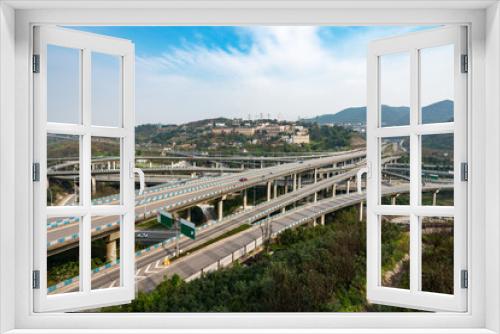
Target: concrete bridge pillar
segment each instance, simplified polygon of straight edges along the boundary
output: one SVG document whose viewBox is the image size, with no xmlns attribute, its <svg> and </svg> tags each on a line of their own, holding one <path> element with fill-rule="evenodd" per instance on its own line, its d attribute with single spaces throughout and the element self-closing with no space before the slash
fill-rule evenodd
<svg viewBox="0 0 500 334">
<path fill-rule="evenodd" d="M 285 176 L 284 179 L 285 184 L 284 193 L 287 194 L 288 192 L 288 177 Z"/>
<path fill-rule="evenodd" d="M 149 168 L 152 168 L 153 166 L 151 159 L 149 162 Z"/>
<path fill-rule="evenodd" d="M 337 184 L 335 182 L 332 187 L 332 197 L 336 197 Z"/>
<path fill-rule="evenodd" d="M 261 169 L 264 168 L 264 163 L 262 159 L 260 162 L 260 167 Z"/>
<path fill-rule="evenodd" d="M 275 200 L 278 196 L 278 185 L 277 180 L 275 180 L 273 186 L 273 197 Z"/>
<path fill-rule="evenodd" d="M 117 259 L 117 240 L 118 240 L 120 236 L 120 232 L 114 232 L 107 237 L 106 244 L 106 261 L 109 262 L 116 261 Z"/>
<path fill-rule="evenodd" d="M 91 190 L 92 194 L 96 194 L 96 190 L 97 184 L 96 178 L 95 176 L 91 176 Z"/>
<path fill-rule="evenodd" d="M 297 189 L 297 174 L 293 174 L 293 191 L 296 191 Z"/>
<path fill-rule="evenodd" d="M 248 197 L 248 193 L 247 189 L 244 189 L 243 194 L 243 209 L 245 210 L 247 209 Z"/>
<path fill-rule="evenodd" d="M 325 224 L 325 215 L 323 215 L 325 214 L 321 215 L 320 220 L 320 225 L 324 226 Z"/>
<path fill-rule="evenodd" d="M 434 190 L 433 197 L 432 205 L 435 206 L 436 206 L 437 202 L 437 194 L 438 194 L 440 190 L 438 188 L 435 192 Z"/>
<path fill-rule="evenodd" d="M 245 167 L 244 163 L 241 163 L 241 168 L 242 170 L 246 168 Z"/>
<path fill-rule="evenodd" d="M 225 197 L 224 197 L 220 199 L 220 200 L 217 204 L 218 211 L 217 209 L 218 214 L 217 217 L 218 217 L 218 221 L 221 221 L 223 218 L 223 204 Z"/>
<path fill-rule="evenodd" d="M 359 222 L 362 222 L 363 218 L 363 214 L 364 202 L 362 201 L 360 202 L 359 215 Z"/>
<path fill-rule="evenodd" d="M 284 206 L 281 210 L 281 213 L 285 214 L 284 213 L 286 212 L 286 208 Z"/>
<path fill-rule="evenodd" d="M 317 183 L 318 177 L 318 169 L 314 169 L 314 183 Z"/>
<path fill-rule="evenodd" d="M 116 170 L 116 161 L 113 161 L 113 168 L 112 166 L 113 170 Z"/>
<path fill-rule="evenodd" d="M 107 161 L 107 169 L 110 170 L 111 168 L 111 161 Z"/>
<path fill-rule="evenodd" d="M 346 192 L 346 194 L 349 194 L 350 192 L 350 184 L 351 180 L 349 178 L 347 181 Z"/>
<path fill-rule="evenodd" d="M 186 220 L 191 221 L 191 208 L 188 208 L 187 211 Z"/>
<path fill-rule="evenodd" d="M 271 199 L 271 191 L 272 181 L 268 181 L 267 184 L 267 201 L 270 201 Z"/>
<path fill-rule="evenodd" d="M 317 202 L 318 194 L 316 191 L 314 194 L 314 202 Z"/>
<path fill-rule="evenodd" d="M 298 180 L 297 189 L 300 189 L 302 186 L 302 176 L 300 173 L 298 176 Z"/>
<path fill-rule="evenodd" d="M 391 201 L 391 205 L 396 205 L 396 200 L 398 196 L 399 198 L 400 194 L 395 194 L 397 195 L 392 196 Z"/>
</svg>

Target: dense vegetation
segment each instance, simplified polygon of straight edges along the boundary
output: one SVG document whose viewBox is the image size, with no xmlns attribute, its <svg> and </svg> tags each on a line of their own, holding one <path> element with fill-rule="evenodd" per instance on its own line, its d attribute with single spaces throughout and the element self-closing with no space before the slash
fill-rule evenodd
<svg viewBox="0 0 500 334">
<path fill-rule="evenodd" d="M 313 229 L 307 228 L 286 231 L 272 244 L 270 253 L 259 255 L 247 264 L 234 266 L 208 275 L 200 279 L 187 283 L 176 276 L 166 280 L 150 293 L 141 293 L 131 304 L 105 309 L 114 312 L 307 312 L 392 311 L 397 309 L 388 307 L 369 304 L 365 297 L 365 236 L 366 227 L 364 222 L 358 222 L 356 209 L 347 209 L 336 213 L 334 219 L 325 226 L 319 226 Z"/>
<path fill-rule="evenodd" d="M 210 127 L 207 127 L 207 123 L 224 122 L 228 123 L 232 121 L 225 119 L 206 120 L 178 125 L 162 125 L 144 124 L 136 127 L 136 144 L 141 145 L 150 143 L 171 146 L 180 151 L 206 152 L 225 155 L 247 153 L 255 155 L 280 155 L 294 153 L 347 149 L 350 145 L 350 141 L 353 131 L 340 126 L 323 126 L 305 122 L 300 124 L 308 128 L 311 140 L 309 144 L 292 144 L 284 142 L 281 135 L 268 136 L 265 130 L 261 132 L 257 132 L 252 137 L 236 133 L 213 134 Z"/>
</svg>

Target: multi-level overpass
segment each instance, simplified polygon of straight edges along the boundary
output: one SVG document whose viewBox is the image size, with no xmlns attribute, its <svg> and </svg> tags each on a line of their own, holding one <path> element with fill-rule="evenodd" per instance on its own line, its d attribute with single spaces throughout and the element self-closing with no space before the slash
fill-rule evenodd
<svg viewBox="0 0 500 334">
<path fill-rule="evenodd" d="M 144 218 L 155 215 L 158 210 L 166 210 L 172 212 L 183 210 L 207 201 L 219 200 L 218 205 L 219 218 L 222 218 L 222 207 L 225 196 L 231 193 L 244 191 L 243 207 L 246 207 L 247 195 L 245 189 L 267 183 L 268 199 L 272 199 L 272 191 L 277 188 L 272 187 L 272 183 L 281 178 L 290 178 L 293 192 L 297 189 L 300 178 L 296 175 L 309 171 L 315 171 L 315 176 L 318 169 L 324 166 L 342 164 L 355 164 L 365 157 L 365 151 L 358 150 L 331 156 L 304 161 L 295 162 L 259 169 L 248 170 L 237 174 L 222 176 L 217 178 L 185 184 L 139 198 L 136 204 L 136 219 Z M 47 244 L 49 254 L 55 254 L 75 246 L 78 242 L 79 223 L 75 221 L 58 225 L 48 229 Z M 93 238 L 109 235 L 120 228 L 116 217 L 95 217 L 91 225 Z"/>
<path fill-rule="evenodd" d="M 174 255 L 174 242 L 169 240 L 156 245 L 139 254 L 136 258 L 136 278 L 139 291 L 147 291 L 151 290 L 164 280 L 165 276 L 179 275 L 183 279 L 190 280 L 198 277 L 205 273 L 227 266 L 245 256 L 261 245 L 269 236 L 278 234 L 289 228 L 306 223 L 314 223 L 319 217 L 322 224 L 325 215 L 343 208 L 357 204 L 365 200 L 366 193 L 357 191 L 353 193 L 349 193 L 330 197 L 301 206 L 269 217 L 271 213 L 279 212 L 279 205 L 267 203 L 255 208 L 262 214 L 254 215 L 243 212 L 230 217 L 222 224 L 218 224 L 208 227 L 206 231 L 200 231 L 197 241 L 184 238 L 180 241 L 180 247 L 186 252 L 240 225 L 257 221 L 263 217 L 269 216 L 249 229 L 180 258 L 176 260 L 169 266 L 163 266 L 163 259 Z M 108 287 L 117 284 L 119 277 L 119 267 L 117 265 L 97 271 L 92 277 L 92 287 Z M 384 187 L 382 193 L 386 196 L 408 192 L 409 186 L 402 186 Z M 451 184 L 428 184 L 423 187 L 424 192 L 452 188 Z M 76 278 L 71 284 L 59 287 L 58 292 L 74 291 L 79 284 Z M 348 175 L 339 175 L 335 177 L 338 182 L 349 177 Z M 261 226 L 268 223 L 268 235 L 264 234 Z M 358 169 L 345 174 L 355 175 Z M 303 188 L 312 188 L 314 184 Z"/>
</svg>

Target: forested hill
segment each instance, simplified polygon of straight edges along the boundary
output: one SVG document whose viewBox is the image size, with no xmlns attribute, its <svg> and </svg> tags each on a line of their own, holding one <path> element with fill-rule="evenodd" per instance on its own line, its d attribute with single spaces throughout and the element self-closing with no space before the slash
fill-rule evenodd
<svg viewBox="0 0 500 334">
<path fill-rule="evenodd" d="M 353 124 L 358 123 L 366 123 L 366 107 L 352 107 L 340 111 L 334 114 L 327 114 L 308 119 L 304 119 L 301 121 L 314 122 L 320 124 L 342 124 L 349 123 Z M 448 100 L 444 100 L 424 107 L 422 111 L 423 123 L 447 122 L 453 120 L 453 101 Z M 392 126 L 408 124 L 409 116 L 409 107 L 397 107 L 385 105 L 382 105 L 382 117 L 385 126 Z"/>
</svg>

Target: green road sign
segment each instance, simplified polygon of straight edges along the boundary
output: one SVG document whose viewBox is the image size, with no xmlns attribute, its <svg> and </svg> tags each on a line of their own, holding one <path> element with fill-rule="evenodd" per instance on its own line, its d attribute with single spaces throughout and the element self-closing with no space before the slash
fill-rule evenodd
<svg viewBox="0 0 500 334">
<path fill-rule="evenodd" d="M 157 216 L 157 221 L 162 225 L 170 229 L 173 225 L 174 224 L 174 220 L 171 214 L 167 212 L 160 212 Z"/>
<path fill-rule="evenodd" d="M 180 229 L 181 234 L 185 235 L 185 236 L 194 240 L 196 235 L 196 229 L 195 224 L 192 223 L 184 220 L 181 220 Z"/>
</svg>

